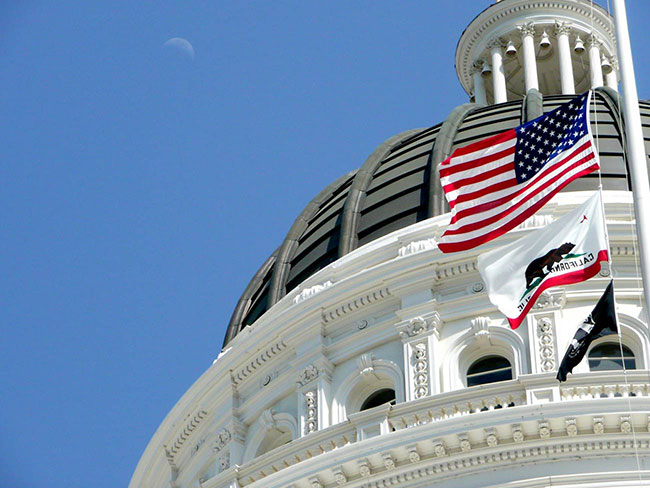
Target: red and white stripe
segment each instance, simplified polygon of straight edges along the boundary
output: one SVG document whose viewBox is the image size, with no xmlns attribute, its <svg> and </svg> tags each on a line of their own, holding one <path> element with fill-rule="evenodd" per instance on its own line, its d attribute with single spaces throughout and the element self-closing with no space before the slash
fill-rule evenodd
<svg viewBox="0 0 650 488">
<path fill-rule="evenodd" d="M 438 246 L 444 253 L 468 250 L 502 235 L 515 227 L 532 215 L 565 186 L 575 179 L 600 168 L 590 132 L 578 140 L 575 144 L 546 163 L 543 168 L 528 181 L 517 184 L 514 167 L 516 140 L 516 133 L 513 129 L 458 149 L 439 166 L 441 183 L 452 212 L 452 218 L 449 226 L 438 242 Z"/>
</svg>

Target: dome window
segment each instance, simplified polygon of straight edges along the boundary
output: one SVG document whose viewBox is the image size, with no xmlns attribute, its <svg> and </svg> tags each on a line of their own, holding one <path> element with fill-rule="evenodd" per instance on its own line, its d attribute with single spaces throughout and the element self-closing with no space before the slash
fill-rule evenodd
<svg viewBox="0 0 650 488">
<path fill-rule="evenodd" d="M 468 369 L 467 374 L 467 387 L 496 382 L 509 380 L 513 378 L 512 369 L 512 365 L 507 359 L 500 356 L 489 356 L 480 359 L 472 364 Z"/>
<path fill-rule="evenodd" d="M 624 365 L 627 370 L 636 369 L 636 363 L 634 354 L 627 346 L 622 346 L 623 353 L 621 357 L 621 346 L 617 343 L 604 343 L 593 347 L 589 353 L 588 358 L 589 367 L 590 371 L 622 370 Z"/>
<path fill-rule="evenodd" d="M 376 407 L 388 403 L 395 406 L 396 400 L 396 395 L 394 390 L 390 388 L 384 388 L 374 392 L 363 402 L 361 406 L 360 411 L 362 411 Z"/>
</svg>

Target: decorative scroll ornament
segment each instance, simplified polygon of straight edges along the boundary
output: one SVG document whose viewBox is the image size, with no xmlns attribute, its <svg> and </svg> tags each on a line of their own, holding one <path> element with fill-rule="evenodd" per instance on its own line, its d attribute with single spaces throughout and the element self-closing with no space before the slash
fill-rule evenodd
<svg viewBox="0 0 650 488">
<path fill-rule="evenodd" d="M 365 375 L 370 374 L 374 372 L 374 356 L 369 353 L 363 354 L 357 359 L 357 366 L 360 374 Z"/>
<path fill-rule="evenodd" d="M 416 463 L 420 461 L 421 457 L 415 445 L 408 447 L 407 451 L 408 449 L 409 455 L 408 455 L 410 463 Z"/>
<path fill-rule="evenodd" d="M 334 470 L 333 471 L 334 477 L 338 486 L 342 486 L 346 484 L 348 480 L 346 475 L 342 468 L 343 467 L 339 467 Z"/>
<path fill-rule="evenodd" d="M 494 428 L 487 428 L 489 429 L 485 429 L 486 438 L 485 436 L 486 444 L 490 447 L 496 447 L 498 444 L 498 439 L 496 435 L 496 432 Z"/>
<path fill-rule="evenodd" d="M 415 392 L 414 393 L 416 399 L 426 396 L 429 392 L 428 365 L 428 356 L 426 343 L 418 343 L 413 346 L 413 352 L 412 356 L 413 364 Z"/>
<path fill-rule="evenodd" d="M 565 34 L 565 35 L 569 35 L 571 33 L 571 29 L 570 25 L 566 22 L 558 21 L 556 19 L 555 26 L 555 34 L 559 36 Z"/>
<path fill-rule="evenodd" d="M 316 391 L 310 391 L 305 394 L 306 415 L 305 430 L 305 434 L 308 434 L 317 431 L 318 426 L 317 417 L 318 410 L 317 399 L 317 395 Z"/>
<path fill-rule="evenodd" d="M 324 488 L 324 487 L 321 481 L 318 476 L 315 476 L 309 479 L 311 488 Z"/>
<path fill-rule="evenodd" d="M 524 434 L 522 428 L 520 424 L 513 424 L 512 429 L 512 435 L 514 442 L 519 443 L 524 441 Z"/>
<path fill-rule="evenodd" d="M 460 434 L 462 435 L 458 435 L 459 442 L 459 446 L 462 452 L 469 452 L 471 449 L 471 444 L 467 435 L 468 434 Z"/>
<path fill-rule="evenodd" d="M 542 371 L 545 372 L 553 371 L 556 367 L 555 360 L 555 355 L 553 335 L 553 327 L 551 319 L 547 317 L 542 317 L 537 322 L 537 333 L 539 340 L 539 350 L 540 366 Z"/>
<path fill-rule="evenodd" d="M 603 434 L 605 430 L 604 423 L 604 421 L 602 417 L 594 417 L 593 420 L 593 430 L 594 434 Z"/>
<path fill-rule="evenodd" d="M 425 251 L 437 249 L 437 244 L 435 239 L 428 239 L 410 242 L 410 243 L 398 249 L 398 256 L 401 257 Z"/>
<path fill-rule="evenodd" d="M 305 386 L 317 378 L 319 374 L 318 368 L 315 365 L 311 364 L 299 373 L 297 382 L 297 386 L 301 387 Z"/>
<path fill-rule="evenodd" d="M 438 338 L 442 327 L 442 320 L 438 312 L 434 311 L 429 318 L 417 317 L 410 319 L 406 325 L 402 324 L 399 325 L 400 335 L 404 341 L 424 334 L 431 330 L 432 330 Z"/>
<path fill-rule="evenodd" d="M 393 457 L 390 453 L 383 454 L 384 466 L 387 470 L 391 470 L 395 469 L 396 466 L 395 461 Z"/>
<path fill-rule="evenodd" d="M 632 426 L 630 418 L 630 416 L 621 416 L 620 421 L 620 429 L 622 433 L 627 434 L 631 433 L 632 431 Z"/>
<path fill-rule="evenodd" d="M 548 421 L 539 421 L 538 424 L 538 430 L 540 438 L 545 439 L 546 439 L 550 438 L 551 434 L 551 432 Z"/>
<path fill-rule="evenodd" d="M 551 308 L 555 307 L 562 308 L 566 305 L 566 293 L 564 289 L 561 289 L 559 293 L 551 293 L 547 290 L 541 293 L 536 302 L 534 306 L 535 309 L 542 309 Z"/>
<path fill-rule="evenodd" d="M 567 435 L 570 436 L 577 436 L 578 432 L 578 430 L 577 423 L 575 418 L 567 418 L 565 421 Z"/>
<path fill-rule="evenodd" d="M 489 327 L 490 319 L 487 317 L 478 317 L 471 320 L 471 326 L 475 337 L 478 342 L 484 343 L 488 341 L 490 333 L 488 327 Z"/>
<path fill-rule="evenodd" d="M 530 36 L 534 37 L 535 33 L 535 30 L 533 22 L 529 22 L 524 24 L 517 26 L 517 28 L 521 34 L 522 38 L 527 37 L 525 36 Z"/>
<path fill-rule="evenodd" d="M 359 472 L 362 477 L 369 477 L 371 473 L 370 465 L 369 465 L 368 461 L 364 459 L 365 460 L 359 460 L 358 462 L 359 468 Z"/>
<path fill-rule="evenodd" d="M 224 428 L 217 434 L 217 438 L 214 445 L 213 450 L 214 452 L 218 452 L 222 450 L 230 441 L 232 437 L 230 430 Z"/>
<path fill-rule="evenodd" d="M 434 444 L 434 454 L 438 457 L 442 457 L 446 455 L 447 454 L 446 449 L 442 441 L 441 441 Z"/>
<path fill-rule="evenodd" d="M 329 287 L 333 284 L 331 281 L 327 281 L 322 284 L 315 285 L 309 288 L 302 290 L 299 294 L 295 296 L 293 300 L 294 304 L 297 304 Z"/>
</svg>

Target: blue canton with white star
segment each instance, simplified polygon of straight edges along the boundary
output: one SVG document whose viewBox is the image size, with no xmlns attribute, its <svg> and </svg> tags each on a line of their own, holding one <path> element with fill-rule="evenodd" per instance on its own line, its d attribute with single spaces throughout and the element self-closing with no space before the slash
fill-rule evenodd
<svg viewBox="0 0 650 488">
<path fill-rule="evenodd" d="M 588 92 L 562 105 L 556 109 L 516 128 L 517 137 L 514 162 L 517 183 L 522 183 L 528 181 L 543 168 L 545 164 L 559 153 L 568 149 L 588 133 L 587 100 Z"/>
</svg>

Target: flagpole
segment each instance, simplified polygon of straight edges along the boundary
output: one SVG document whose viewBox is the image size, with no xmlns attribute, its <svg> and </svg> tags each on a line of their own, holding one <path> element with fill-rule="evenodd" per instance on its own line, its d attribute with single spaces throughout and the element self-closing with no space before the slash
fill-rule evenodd
<svg viewBox="0 0 650 488">
<path fill-rule="evenodd" d="M 628 158 L 633 195 L 642 277 L 646 310 L 646 314 L 650 317 L 648 309 L 650 305 L 650 237 L 650 187 L 648 177 L 647 165 L 638 99 L 631 49 L 625 5 L 624 0 L 613 0 L 613 8 L 619 60 Z"/>
</svg>

